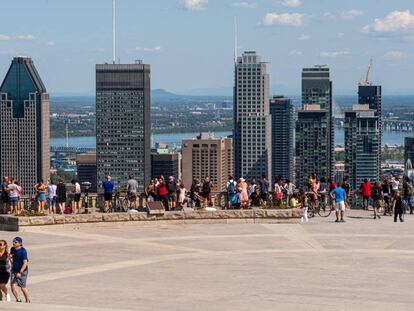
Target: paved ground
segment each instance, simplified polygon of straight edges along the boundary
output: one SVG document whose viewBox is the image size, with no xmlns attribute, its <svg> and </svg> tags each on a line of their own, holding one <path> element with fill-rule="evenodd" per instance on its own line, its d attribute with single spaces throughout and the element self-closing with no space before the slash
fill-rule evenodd
<svg viewBox="0 0 414 311">
<path fill-rule="evenodd" d="M 30 257 L 30 272 L 29 285 L 32 295 L 32 305 L 8 304 L 6 310 L 233 310 L 374 310 L 413 310 L 414 260 L 414 218 L 407 215 L 405 224 L 394 224 L 389 216 L 375 222 L 367 212 L 353 212 L 344 224 L 335 224 L 332 219 L 314 218 L 308 224 L 288 225 L 182 225 L 143 226 L 137 223 L 31 228 L 19 234 L 24 238 Z M 0 237 L 11 241 L 15 234 L 0 232 Z"/>
</svg>

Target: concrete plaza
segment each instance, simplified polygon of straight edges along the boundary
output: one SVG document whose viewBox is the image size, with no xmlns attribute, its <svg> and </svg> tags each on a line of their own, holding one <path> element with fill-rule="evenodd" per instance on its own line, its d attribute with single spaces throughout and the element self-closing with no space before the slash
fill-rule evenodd
<svg viewBox="0 0 414 311">
<path fill-rule="evenodd" d="M 347 223 L 333 223 L 334 217 L 324 218 L 317 217 L 304 224 L 169 225 L 163 224 L 141 225 L 137 223 L 93 224 L 28 228 L 17 234 L 24 238 L 30 261 L 30 272 L 28 284 L 32 298 L 32 305 L 0 302 L 0 309 L 9 310 L 239 310 L 414 310 L 414 218 L 406 214 L 406 223 L 396 225 L 390 217 L 384 217 L 380 220 L 372 220 L 372 212 L 352 211 L 347 219 Z M 16 233 L 0 232 L 0 237 L 11 242 Z"/>
</svg>

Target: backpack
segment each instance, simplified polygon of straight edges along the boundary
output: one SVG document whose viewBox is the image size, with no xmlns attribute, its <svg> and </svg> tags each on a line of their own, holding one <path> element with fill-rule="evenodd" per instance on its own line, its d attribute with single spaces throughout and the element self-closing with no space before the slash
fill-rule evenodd
<svg viewBox="0 0 414 311">
<path fill-rule="evenodd" d="M 235 194 L 235 182 L 233 181 L 234 182 L 229 182 L 228 190 L 228 194 L 232 195 Z"/>
</svg>

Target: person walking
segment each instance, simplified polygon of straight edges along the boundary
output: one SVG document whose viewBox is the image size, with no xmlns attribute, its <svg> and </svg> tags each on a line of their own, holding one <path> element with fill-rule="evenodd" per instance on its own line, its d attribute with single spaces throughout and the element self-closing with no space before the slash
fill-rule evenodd
<svg viewBox="0 0 414 311">
<path fill-rule="evenodd" d="M 67 193 L 66 186 L 63 179 L 61 177 L 57 186 L 57 188 L 56 195 L 57 193 L 57 200 L 60 212 L 62 215 L 65 211 L 65 205 L 67 198 Z"/>
<path fill-rule="evenodd" d="M 382 191 L 382 187 L 381 182 L 376 182 L 373 188 L 372 188 L 373 210 L 374 208 L 374 219 L 381 219 L 380 215 L 379 214 L 382 207 L 383 195 Z"/>
<path fill-rule="evenodd" d="M 330 194 L 332 198 L 335 202 L 336 219 L 335 222 L 345 222 L 344 217 L 346 207 L 345 206 L 346 197 L 346 193 L 344 189 L 341 186 L 335 185 L 336 187 L 335 188 L 331 190 Z"/>
<path fill-rule="evenodd" d="M 410 210 L 410 214 L 413 214 L 414 210 L 413 206 L 411 202 L 411 198 L 413 194 L 413 187 L 411 181 L 409 177 L 405 176 L 403 186 L 403 196 L 405 203 L 406 201 L 407 206 Z"/>
<path fill-rule="evenodd" d="M 404 216 L 405 208 L 403 198 L 402 199 L 400 190 L 396 190 L 393 201 L 394 221 L 395 222 L 397 222 L 397 218 L 399 218 L 400 222 L 404 222 Z"/>
<path fill-rule="evenodd" d="M 38 209 L 38 213 L 44 213 L 44 209 L 46 198 L 46 185 L 45 185 L 43 180 L 39 181 L 34 187 L 36 189 L 37 193 L 36 197 Z"/>
<path fill-rule="evenodd" d="M 364 180 L 360 187 L 361 194 L 363 198 L 363 208 L 364 210 L 368 210 L 369 208 L 369 200 L 372 194 L 371 192 L 372 190 L 372 186 L 369 180 L 368 179 L 364 179 Z"/>
<path fill-rule="evenodd" d="M 16 287 L 20 288 L 25 298 L 26 303 L 30 303 L 29 292 L 26 285 L 29 271 L 28 266 L 28 255 L 26 250 L 23 246 L 23 241 L 21 237 L 16 237 L 13 241 L 13 246 L 10 252 L 10 257 L 12 265 L 11 274 L 11 289 L 14 296 L 17 302 L 22 302 Z"/>
<path fill-rule="evenodd" d="M 7 303 L 11 301 L 10 295 L 8 292 L 7 285 L 9 281 L 10 277 L 10 265 L 8 247 L 7 242 L 4 240 L 0 240 L 0 302 L 3 298 L 3 294 L 5 295 Z"/>
<path fill-rule="evenodd" d="M 399 190 L 400 186 L 400 181 L 398 177 L 393 177 L 391 180 L 391 194 L 393 198 L 398 190 Z"/>
<path fill-rule="evenodd" d="M 52 214 L 56 214 L 56 196 L 57 186 L 55 185 L 53 180 L 50 180 L 47 186 L 47 200 L 49 208 L 49 212 Z"/>
<path fill-rule="evenodd" d="M 78 214 L 79 212 L 79 204 L 81 197 L 81 188 L 79 183 L 74 178 L 71 182 L 72 186 L 72 191 L 74 198 L 72 204 L 72 211 L 74 214 Z"/>
</svg>

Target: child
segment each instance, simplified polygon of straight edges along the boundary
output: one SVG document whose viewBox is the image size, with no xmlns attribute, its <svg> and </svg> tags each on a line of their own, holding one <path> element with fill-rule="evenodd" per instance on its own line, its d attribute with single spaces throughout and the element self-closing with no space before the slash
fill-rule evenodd
<svg viewBox="0 0 414 311">
<path fill-rule="evenodd" d="M 301 220 L 301 222 L 308 222 L 308 199 L 306 193 L 303 189 L 300 189 L 299 196 L 299 203 L 300 205 L 303 210 L 303 216 Z"/>
</svg>

